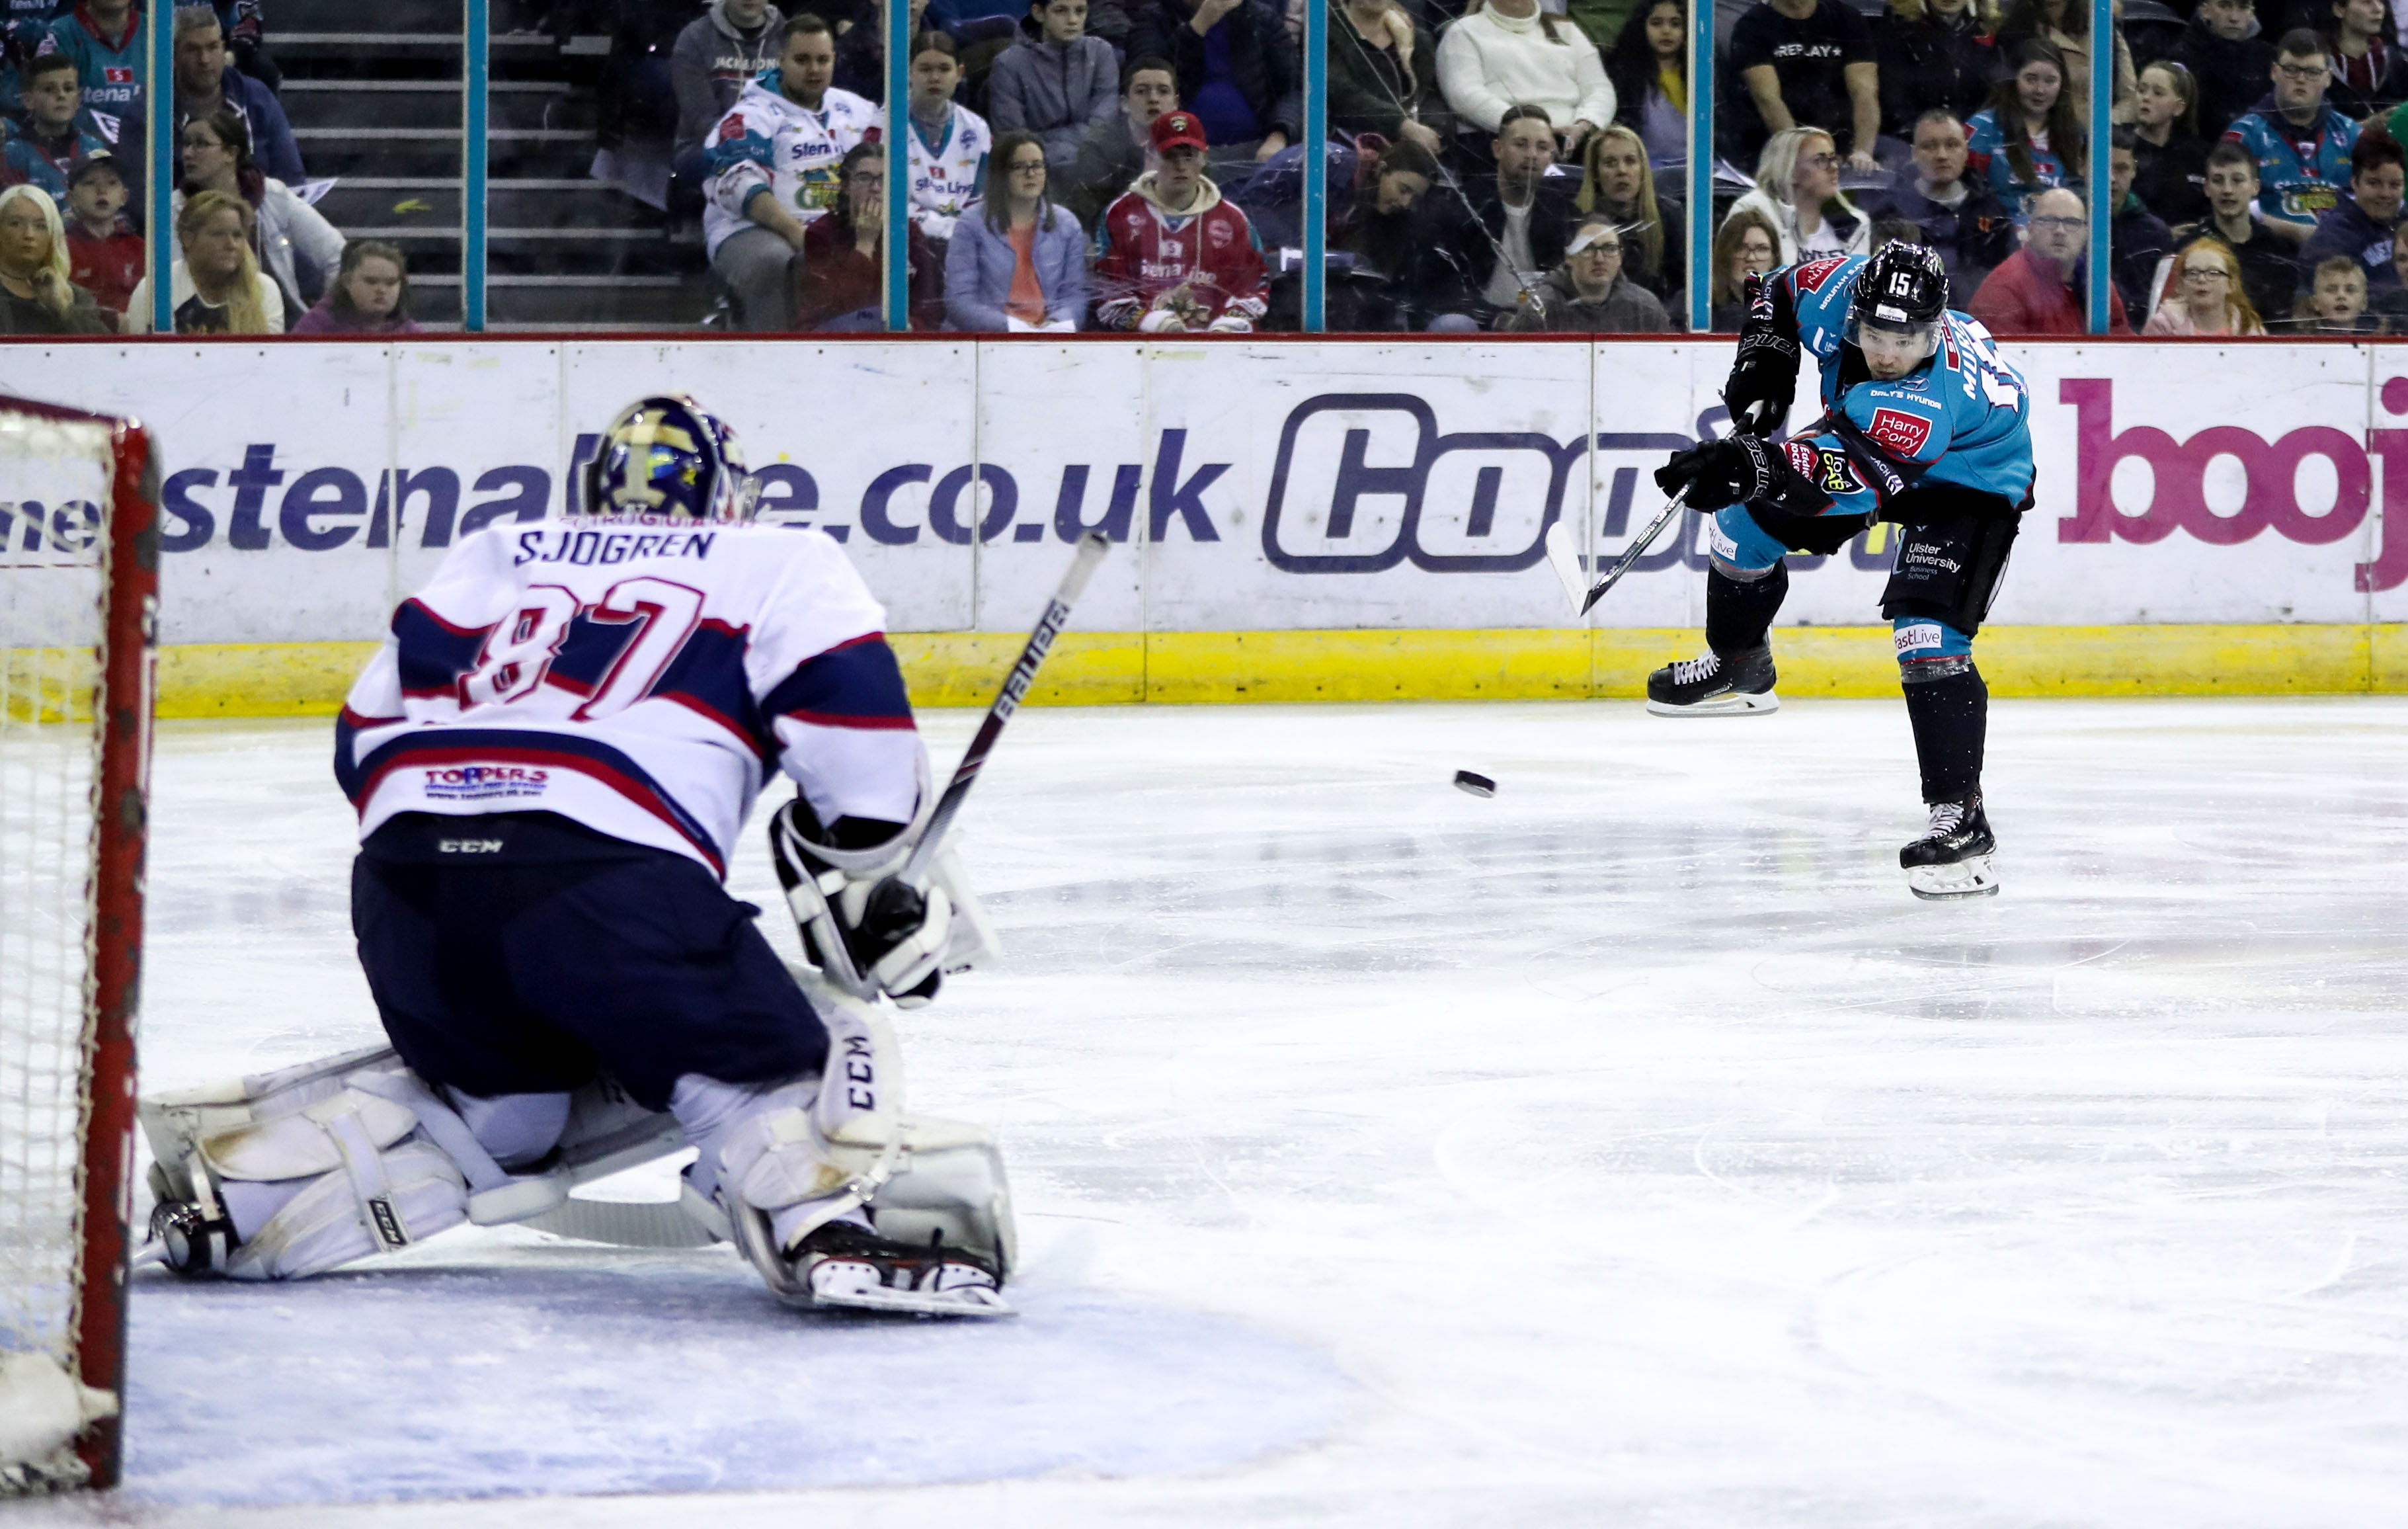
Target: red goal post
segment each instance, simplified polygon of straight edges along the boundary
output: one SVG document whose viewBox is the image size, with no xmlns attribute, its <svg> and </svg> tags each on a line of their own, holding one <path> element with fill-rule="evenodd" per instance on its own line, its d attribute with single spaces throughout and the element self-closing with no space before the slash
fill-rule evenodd
<svg viewBox="0 0 2408 1529">
<path fill-rule="evenodd" d="M 140 974 L 160 550 L 158 469 L 149 434 L 136 422 L 0 396 L 0 1447 L 28 1458 L 0 1457 L 0 1496 L 65 1487 L 115 1485 L 120 1467 L 136 1094 L 135 1046 Z M 43 1453 L 26 1443 L 64 1426 L 66 1444 Z"/>
</svg>

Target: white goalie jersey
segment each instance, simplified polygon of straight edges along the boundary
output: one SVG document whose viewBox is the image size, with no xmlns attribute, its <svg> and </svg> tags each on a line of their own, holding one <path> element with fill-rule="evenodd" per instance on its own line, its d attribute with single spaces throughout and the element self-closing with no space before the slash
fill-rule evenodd
<svg viewBox="0 0 2408 1529">
<path fill-rule="evenodd" d="M 396 813 L 553 812 L 617 839 L 688 855 L 724 878 L 735 841 L 773 769 L 794 777 L 823 823 L 843 816 L 912 822 L 928 770 L 895 656 L 882 637 L 884 612 L 835 542 L 818 531 L 634 515 L 489 527 L 457 544 L 429 585 L 396 610 L 384 645 L 353 685 L 337 724 L 337 773 L 366 836 Z"/>
</svg>

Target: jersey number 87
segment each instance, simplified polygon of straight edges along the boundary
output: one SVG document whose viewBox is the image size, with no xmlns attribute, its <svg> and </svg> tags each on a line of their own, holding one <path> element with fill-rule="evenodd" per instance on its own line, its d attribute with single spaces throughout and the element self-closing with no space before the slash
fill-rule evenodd
<svg viewBox="0 0 2408 1529">
<path fill-rule="evenodd" d="M 571 719 L 591 720 L 615 714 L 647 697 L 699 622 L 704 596 L 691 587 L 650 576 L 627 579 L 612 585 L 595 604 L 584 606 L 571 590 L 556 585 L 531 585 L 516 611 L 494 627 L 475 667 L 457 682 L 462 709 L 508 705 L 532 695 L 543 685 L 577 618 L 609 625 L 632 625 L 637 628 Z"/>
</svg>

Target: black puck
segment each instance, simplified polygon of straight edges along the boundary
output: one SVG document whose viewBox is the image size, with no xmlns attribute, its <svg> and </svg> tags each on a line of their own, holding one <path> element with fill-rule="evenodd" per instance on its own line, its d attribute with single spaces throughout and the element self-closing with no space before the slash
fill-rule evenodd
<svg viewBox="0 0 2408 1529">
<path fill-rule="evenodd" d="M 1489 777 L 1466 770 L 1459 770 L 1455 772 L 1453 783 L 1456 787 L 1473 796 L 1485 799 L 1494 797 L 1497 789 L 1496 782 Z"/>
</svg>

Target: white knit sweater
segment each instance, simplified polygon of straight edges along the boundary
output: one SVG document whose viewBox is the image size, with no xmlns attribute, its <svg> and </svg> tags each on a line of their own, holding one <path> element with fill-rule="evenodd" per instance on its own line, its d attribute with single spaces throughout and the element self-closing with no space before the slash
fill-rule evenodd
<svg viewBox="0 0 2408 1529">
<path fill-rule="evenodd" d="M 1518 103 L 1545 108 L 1552 125 L 1560 132 L 1579 120 L 1599 128 L 1612 123 L 1617 100 L 1598 51 L 1576 25 L 1558 18 L 1555 28 L 1560 42 L 1550 41 L 1537 16 L 1522 19 L 1502 16 L 1491 5 L 1454 22 L 1446 30 L 1437 50 L 1438 80 L 1450 106 L 1463 119 L 1488 133 L 1495 133 L 1505 111 Z"/>
</svg>

